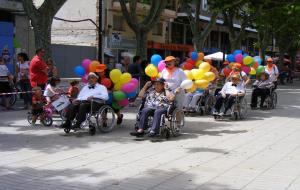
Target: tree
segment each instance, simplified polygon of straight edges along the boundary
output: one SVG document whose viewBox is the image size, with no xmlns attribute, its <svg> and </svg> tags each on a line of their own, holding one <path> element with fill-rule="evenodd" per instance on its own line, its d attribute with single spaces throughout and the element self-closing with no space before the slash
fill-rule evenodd
<svg viewBox="0 0 300 190">
<path fill-rule="evenodd" d="M 136 9 L 137 9 L 138 1 L 136 0 L 130 0 L 128 4 L 128 9 L 127 6 L 127 0 L 119 0 L 121 7 L 123 15 L 125 18 L 127 23 L 131 29 L 132 29 L 136 36 L 136 47 L 137 49 L 136 54 L 141 56 L 143 59 L 147 59 L 147 35 L 158 22 L 160 18 L 162 13 L 164 10 L 167 3 L 167 0 L 159 0 L 161 1 L 153 0 L 149 0 L 150 8 L 146 16 L 139 21 L 141 19 L 138 16 Z"/>
<path fill-rule="evenodd" d="M 23 0 L 23 5 L 24 9 L 31 21 L 31 23 L 33 27 L 35 38 L 35 44 L 36 48 L 44 48 L 46 51 L 45 57 L 47 58 L 51 57 L 51 29 L 54 16 L 67 0 L 44 0 L 43 4 L 38 8 L 34 5 L 33 0 Z"/>
</svg>

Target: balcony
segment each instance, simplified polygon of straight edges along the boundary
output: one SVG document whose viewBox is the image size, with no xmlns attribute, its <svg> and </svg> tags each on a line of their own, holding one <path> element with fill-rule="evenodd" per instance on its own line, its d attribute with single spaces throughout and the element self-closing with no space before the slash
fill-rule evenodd
<svg viewBox="0 0 300 190">
<path fill-rule="evenodd" d="M 150 9 L 149 1 L 145 0 L 142 0 L 138 1 L 136 10 L 138 15 L 145 15 Z M 162 17 L 166 19 L 174 19 L 178 16 L 176 14 L 175 7 L 173 7 L 174 9 L 173 11 L 171 4 L 166 7 L 171 9 L 165 9 L 162 14 Z M 121 10 L 121 6 L 118 0 L 113 0 L 111 8 L 111 10 L 120 12 Z M 127 2 L 127 7 L 129 10 L 129 5 Z"/>
<path fill-rule="evenodd" d="M 0 9 L 11 11 L 23 11 L 23 9 L 22 0 L 0 0 Z"/>
</svg>

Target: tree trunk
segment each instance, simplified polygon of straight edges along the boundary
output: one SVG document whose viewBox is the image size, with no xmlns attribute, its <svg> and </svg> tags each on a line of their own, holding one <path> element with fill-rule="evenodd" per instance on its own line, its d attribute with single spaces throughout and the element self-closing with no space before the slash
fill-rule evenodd
<svg viewBox="0 0 300 190">
<path fill-rule="evenodd" d="M 194 39 L 193 37 L 195 51 L 200 52 L 204 51 L 203 50 L 206 38 L 203 38 L 201 34 L 202 33 L 197 33 L 194 35 Z"/>
<path fill-rule="evenodd" d="M 230 40 L 230 48 L 232 53 L 234 50 L 240 49 L 241 45 L 241 41 L 236 39 L 229 38 Z"/>
<path fill-rule="evenodd" d="M 147 38 L 148 32 L 146 32 L 141 30 L 137 30 L 139 31 L 135 32 L 136 38 L 136 55 L 142 56 L 141 57 L 143 60 L 147 60 Z"/>
</svg>

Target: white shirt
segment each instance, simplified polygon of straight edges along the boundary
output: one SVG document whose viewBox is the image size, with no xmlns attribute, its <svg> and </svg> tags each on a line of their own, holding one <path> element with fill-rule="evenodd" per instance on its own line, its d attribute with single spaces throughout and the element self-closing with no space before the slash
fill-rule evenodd
<svg viewBox="0 0 300 190">
<path fill-rule="evenodd" d="M 172 75 L 170 75 L 167 69 L 164 69 L 161 74 L 161 77 L 166 80 L 166 84 L 167 83 L 169 88 L 173 91 L 177 88 L 180 87 L 181 83 L 186 79 L 186 76 L 182 69 L 178 68 L 177 68 Z"/>
<path fill-rule="evenodd" d="M 269 74 L 269 80 L 273 82 L 276 81 L 277 81 L 276 75 L 279 75 L 279 73 L 278 69 L 276 65 L 273 65 L 273 67 L 270 72 L 267 67 L 266 65 L 265 68 L 265 72 Z"/>
<path fill-rule="evenodd" d="M 78 95 L 77 100 L 87 100 L 89 97 L 93 96 L 94 98 L 98 98 L 103 100 L 107 100 L 109 99 L 108 94 L 106 87 L 97 83 L 94 88 L 89 88 L 89 85 L 85 85 L 81 90 Z"/>
<path fill-rule="evenodd" d="M 234 94 L 241 93 L 245 93 L 245 89 L 243 83 L 236 84 L 238 85 L 236 86 L 232 86 L 233 83 L 231 82 L 226 82 L 221 91 L 226 94 Z"/>
<path fill-rule="evenodd" d="M 23 64 L 19 62 L 17 63 L 18 69 L 19 67 L 18 79 L 19 81 L 22 77 L 22 74 L 24 77 L 25 75 L 28 80 L 29 78 L 29 61 L 25 61 Z"/>
<path fill-rule="evenodd" d="M 8 77 L 10 74 L 8 67 L 4 64 L 0 64 L 0 78 L 1 76 L 0 81 L 8 81 Z"/>
<path fill-rule="evenodd" d="M 44 96 L 47 97 L 53 97 L 55 95 L 57 95 L 51 91 L 53 91 L 56 92 L 57 88 L 58 87 L 52 87 L 49 83 L 46 87 L 45 91 L 44 92 Z"/>
</svg>

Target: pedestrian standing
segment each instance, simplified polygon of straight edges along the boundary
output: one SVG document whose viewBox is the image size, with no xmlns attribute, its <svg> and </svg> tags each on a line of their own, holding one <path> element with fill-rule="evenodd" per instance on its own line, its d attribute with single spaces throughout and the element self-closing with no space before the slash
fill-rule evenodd
<svg viewBox="0 0 300 190">
<path fill-rule="evenodd" d="M 30 63 L 30 70 L 29 68 L 30 74 L 30 79 L 31 87 L 39 86 L 43 91 L 45 88 L 46 84 L 48 80 L 48 68 L 46 64 L 43 59 L 44 54 L 45 56 L 45 50 L 42 48 L 40 48 L 36 50 L 36 54 L 32 59 Z"/>
<path fill-rule="evenodd" d="M 0 57 L 0 97 L 2 100 L 2 104 L 3 104 L 5 108 L 2 110 L 10 110 L 9 99 L 10 95 L 4 95 L 1 93 L 10 93 L 12 90 L 10 85 L 10 81 L 14 78 L 13 77 L 10 73 L 8 68 L 4 63 L 4 61 L 2 57 Z"/>
<path fill-rule="evenodd" d="M 58 77 L 58 70 L 56 66 L 54 65 L 54 61 L 50 58 L 48 59 L 47 59 L 46 63 L 48 67 L 48 78 L 54 77 Z"/>
</svg>

